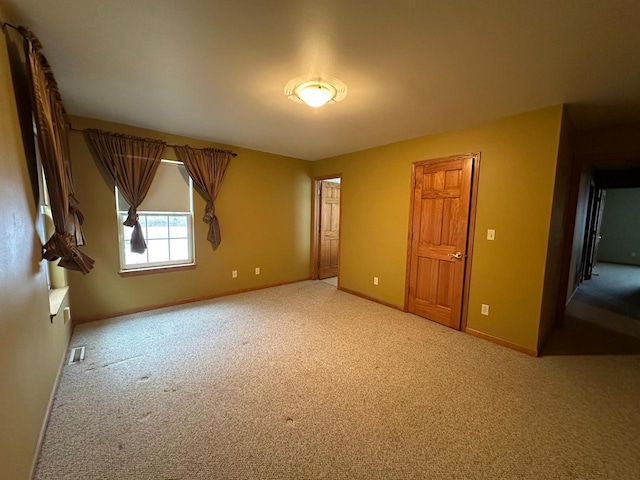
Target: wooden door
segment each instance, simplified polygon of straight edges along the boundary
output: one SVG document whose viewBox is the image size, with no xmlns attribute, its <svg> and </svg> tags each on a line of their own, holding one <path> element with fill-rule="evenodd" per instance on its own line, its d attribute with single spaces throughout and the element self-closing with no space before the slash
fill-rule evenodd
<svg viewBox="0 0 640 480">
<path fill-rule="evenodd" d="M 590 217 L 590 223 L 588 227 L 589 235 L 587 250 L 584 279 L 589 279 L 592 277 L 593 271 L 597 263 L 597 257 L 601 236 L 601 230 L 602 216 L 604 209 L 604 204 L 606 192 L 600 188 L 596 188 L 594 191 L 593 201 L 592 205 L 593 211 Z"/>
<path fill-rule="evenodd" d="M 587 214 L 585 222 L 585 227 L 583 241 L 583 247 L 580 261 L 579 274 L 580 278 L 578 283 L 582 283 L 583 280 L 590 279 L 590 269 L 588 269 L 589 258 L 590 256 L 592 236 L 590 232 L 595 212 L 594 208 L 596 201 L 596 195 L 597 191 L 595 186 L 595 182 L 591 178 L 588 201 Z"/>
<path fill-rule="evenodd" d="M 606 192 L 605 190 L 600 190 L 600 198 L 598 210 L 598 214 L 596 233 L 595 245 L 592 265 L 593 265 L 592 269 L 596 267 L 598 262 L 599 248 L 601 240 L 601 231 L 603 215 L 605 206 Z"/>
<path fill-rule="evenodd" d="M 471 192 L 474 156 L 466 156 L 439 161 L 425 162 L 415 165 L 415 179 L 412 203 L 409 262 L 408 311 L 455 329 L 460 329 L 462 308 L 464 279 L 467 257 L 466 253 L 471 203 Z"/>
<path fill-rule="evenodd" d="M 325 181 L 321 181 L 321 187 L 320 210 L 320 237 L 319 260 L 318 277 L 322 279 L 338 275 L 339 234 L 340 216 L 340 183 Z"/>
</svg>

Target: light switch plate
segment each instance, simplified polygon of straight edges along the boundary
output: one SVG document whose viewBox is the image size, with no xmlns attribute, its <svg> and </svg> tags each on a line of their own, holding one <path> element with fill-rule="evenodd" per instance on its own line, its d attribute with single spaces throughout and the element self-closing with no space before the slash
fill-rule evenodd
<svg viewBox="0 0 640 480">
<path fill-rule="evenodd" d="M 488 229 L 487 232 L 487 240 L 495 240 L 495 229 Z"/>
</svg>

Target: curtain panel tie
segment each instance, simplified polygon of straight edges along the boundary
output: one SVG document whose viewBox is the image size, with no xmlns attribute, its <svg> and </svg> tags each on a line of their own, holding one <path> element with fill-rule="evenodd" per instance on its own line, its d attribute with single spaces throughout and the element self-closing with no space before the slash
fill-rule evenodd
<svg viewBox="0 0 640 480">
<path fill-rule="evenodd" d="M 128 209 L 128 215 L 127 219 L 123 222 L 123 225 L 131 227 L 135 227 L 136 224 L 139 224 L 139 215 L 138 215 L 136 210 L 133 206 Z"/>
<path fill-rule="evenodd" d="M 214 249 L 220 244 L 221 240 L 221 233 L 218 219 L 215 213 L 215 206 L 213 201 L 208 201 L 205 208 L 205 214 L 203 217 L 203 221 L 209 225 L 207 239 L 212 245 Z"/>
<path fill-rule="evenodd" d="M 42 255 L 45 260 L 50 261 L 54 261 L 60 259 L 58 265 L 64 268 L 81 272 L 87 274 L 93 267 L 95 261 L 79 250 L 75 244 L 75 240 L 71 234 L 67 232 L 61 234 L 56 231 L 43 247 Z"/>
<path fill-rule="evenodd" d="M 216 217 L 215 212 L 215 207 L 213 202 L 209 200 L 206 204 L 205 209 L 205 213 L 203 217 L 203 221 L 208 224 L 212 223 Z"/>
<path fill-rule="evenodd" d="M 133 227 L 133 230 L 131 238 L 131 252 L 140 254 L 145 253 L 147 248 L 147 244 L 144 238 L 141 226 L 139 223 L 139 216 L 136 209 L 134 207 L 130 207 L 128 211 L 128 216 L 123 225 L 130 227 Z"/>
</svg>

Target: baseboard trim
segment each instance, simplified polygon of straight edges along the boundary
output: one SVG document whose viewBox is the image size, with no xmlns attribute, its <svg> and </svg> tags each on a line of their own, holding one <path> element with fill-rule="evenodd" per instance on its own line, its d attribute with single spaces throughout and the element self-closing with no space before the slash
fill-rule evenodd
<svg viewBox="0 0 640 480">
<path fill-rule="evenodd" d="M 42 446 L 50 418 L 50 416 L 59 385 L 63 369 L 67 356 L 75 324 L 72 318 L 71 330 L 67 340 L 65 348 L 62 355 L 46 409 L 33 457 L 29 474 L 28 479 L 33 479 L 36 472 L 37 462 Z"/>
<path fill-rule="evenodd" d="M 346 293 L 363 298 L 364 299 L 380 304 L 385 306 L 391 308 L 404 312 L 404 308 L 394 304 L 383 301 L 365 294 L 352 290 L 346 288 L 338 285 L 337 289 Z"/>
<path fill-rule="evenodd" d="M 114 313 L 78 318 L 74 324 L 80 324 L 112 318 L 164 308 L 202 301 L 245 293 L 270 288 L 311 280 L 310 277 L 261 286 L 219 293 L 205 296 L 189 298 L 161 304 L 156 304 L 122 311 Z"/>
<path fill-rule="evenodd" d="M 476 337 L 511 349 L 532 356 L 539 357 L 538 350 L 529 348 L 500 338 L 495 336 L 478 331 L 470 328 L 466 328 L 465 332 L 471 335 Z"/>
</svg>

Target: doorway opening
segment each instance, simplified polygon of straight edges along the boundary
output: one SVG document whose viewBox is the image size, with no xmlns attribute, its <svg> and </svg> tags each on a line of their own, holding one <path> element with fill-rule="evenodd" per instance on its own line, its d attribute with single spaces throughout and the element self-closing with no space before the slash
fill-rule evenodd
<svg viewBox="0 0 640 480">
<path fill-rule="evenodd" d="M 320 280 L 337 288 L 339 284 L 340 242 L 341 212 L 341 196 L 342 178 L 341 174 L 337 174 L 313 178 L 313 212 L 312 259 L 311 278 Z"/>
<path fill-rule="evenodd" d="M 466 323 L 477 197 L 480 153 L 476 153 L 413 163 L 408 252 L 405 310 L 457 330 L 466 330 Z"/>
<path fill-rule="evenodd" d="M 547 342 L 543 354 L 548 355 L 623 354 L 640 353 L 640 217 L 636 206 L 640 203 L 640 169 L 627 167 L 592 165 L 581 166 L 580 179 L 575 179 L 575 220 L 573 230 L 572 246 L 564 306 L 558 328 Z"/>
<path fill-rule="evenodd" d="M 590 192 L 592 198 L 587 214 L 587 226 L 585 236 L 584 262 L 582 276 L 582 282 L 573 296 L 570 308 L 571 313 L 578 309 L 583 319 L 603 328 L 640 339 L 640 217 L 636 208 L 640 203 L 640 188 L 614 188 L 598 179 L 600 175 L 596 172 L 595 192 Z"/>
</svg>

